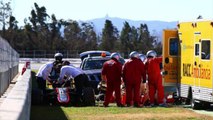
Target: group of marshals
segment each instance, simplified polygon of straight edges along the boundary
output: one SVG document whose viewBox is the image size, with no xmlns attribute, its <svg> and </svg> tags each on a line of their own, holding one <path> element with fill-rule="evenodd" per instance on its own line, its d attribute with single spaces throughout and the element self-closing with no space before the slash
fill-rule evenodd
<svg viewBox="0 0 213 120">
<path fill-rule="evenodd" d="M 123 66 L 119 61 L 121 58 L 120 54 L 116 52 L 111 54 L 111 59 L 105 62 L 102 69 L 101 76 L 103 81 L 106 81 L 107 85 L 105 100 L 103 104 L 106 107 L 108 107 L 113 92 L 115 92 L 115 99 L 118 107 L 122 107 L 126 106 L 128 107 L 132 106 L 137 107 L 141 107 L 141 89 L 146 89 L 141 87 L 141 83 L 148 83 L 148 94 L 150 102 L 150 107 L 157 105 L 165 107 L 166 105 L 164 102 L 164 89 L 162 85 L 162 78 L 160 72 L 161 72 L 160 63 L 162 63 L 162 57 L 158 57 L 155 51 L 151 50 L 147 52 L 146 56 L 142 54 L 142 55 L 135 51 L 131 52 L 128 59 Z M 63 55 L 60 53 L 56 53 L 54 57 L 56 61 L 45 64 L 41 66 L 37 74 L 37 80 L 39 88 L 42 89 L 44 95 L 45 95 L 46 81 L 51 81 L 50 75 L 58 77 L 58 84 L 63 83 L 64 79 L 64 76 L 69 77 L 74 77 L 75 85 L 77 90 L 77 94 L 81 95 L 83 87 L 89 86 L 88 78 L 80 68 L 76 68 L 67 61 L 62 61 Z M 124 82 L 126 90 L 126 100 L 125 104 L 122 104 L 121 99 L 121 91 L 120 87 L 122 82 Z M 155 98 L 157 92 L 157 101 Z"/>
<path fill-rule="evenodd" d="M 162 57 L 157 57 L 157 53 L 153 50 L 151 50 L 147 52 L 146 56 L 144 55 L 140 55 L 138 52 L 134 51 L 129 54 L 129 58 L 125 63 L 123 66 L 119 61 L 120 57 L 121 57 L 119 53 L 112 53 L 111 55 L 111 59 L 105 62 L 103 66 L 101 76 L 102 74 L 102 80 L 106 81 L 107 85 L 105 100 L 103 104 L 106 108 L 109 105 L 111 96 L 112 96 L 113 92 L 115 92 L 115 96 L 116 102 L 118 107 L 122 107 L 126 106 L 128 107 L 132 106 L 137 107 L 142 107 L 141 100 L 141 83 L 148 83 L 148 93 L 150 101 L 150 106 L 152 107 L 158 105 L 164 107 L 168 106 L 165 104 L 164 99 L 164 89 L 162 83 L 162 77 L 160 73 L 161 72 L 160 63 L 162 63 Z M 121 91 L 120 86 L 122 81 L 124 82 L 126 90 L 126 100 L 125 104 L 121 104 Z M 157 92 L 157 100 L 155 100 L 155 95 Z M 146 57 L 147 59 L 144 58 Z"/>
</svg>

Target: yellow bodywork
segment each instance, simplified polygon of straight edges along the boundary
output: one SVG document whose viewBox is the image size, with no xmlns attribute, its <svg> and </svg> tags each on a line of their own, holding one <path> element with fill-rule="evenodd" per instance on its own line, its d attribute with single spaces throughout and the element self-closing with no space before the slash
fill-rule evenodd
<svg viewBox="0 0 213 120">
<path fill-rule="evenodd" d="M 176 85 L 178 78 L 178 53 L 175 53 L 171 51 L 178 48 L 175 47 L 179 47 L 174 44 L 172 44 L 173 39 L 174 40 L 177 40 L 177 44 L 178 42 L 178 31 L 176 30 L 164 30 L 163 33 L 163 65 L 164 71 L 163 80 L 164 86 L 171 86 Z M 178 52 L 177 50 L 176 52 Z"/>
<path fill-rule="evenodd" d="M 194 21 L 186 22 L 181 22 L 177 25 L 177 29 L 171 30 L 163 30 L 163 66 L 164 70 L 163 81 L 164 86 L 178 86 L 180 95 L 182 97 L 190 97 L 197 100 L 205 101 L 213 103 L 213 80 L 212 75 L 213 63 L 212 59 L 213 53 L 213 20 L 198 20 Z M 175 51 L 176 53 L 174 54 L 170 51 Z"/>
<path fill-rule="evenodd" d="M 211 49 L 213 37 L 213 28 L 212 21 L 198 21 L 194 22 L 185 22 L 179 23 L 179 27 L 178 29 L 180 44 L 181 46 L 180 55 L 181 61 L 180 59 L 181 65 L 181 75 L 181 84 L 188 84 L 194 86 L 209 88 L 212 88 L 212 69 L 213 65 L 212 60 Z M 208 52 L 210 54 L 210 58 L 208 59 L 204 59 L 207 55 Z M 203 52 L 203 51 L 207 51 L 207 53 Z M 208 50 L 203 50 L 206 49 Z M 202 57 L 203 54 L 203 59 Z"/>
</svg>

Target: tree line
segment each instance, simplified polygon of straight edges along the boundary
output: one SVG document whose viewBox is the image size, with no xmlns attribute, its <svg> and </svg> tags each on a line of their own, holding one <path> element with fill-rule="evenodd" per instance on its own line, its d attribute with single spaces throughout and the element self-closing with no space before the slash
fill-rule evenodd
<svg viewBox="0 0 213 120">
<path fill-rule="evenodd" d="M 110 20 L 106 20 L 101 34 L 97 34 L 94 28 L 94 24 L 86 22 L 80 22 L 72 20 L 57 19 L 54 14 L 50 15 L 46 12 L 46 8 L 43 6 L 40 7 L 37 3 L 34 3 L 34 7 L 31 11 L 29 17 L 24 19 L 24 26 L 19 27 L 18 22 L 14 16 L 12 16 L 12 12 L 10 6 L 10 2 L 4 3 L 2 0 L 0 3 L 0 22 L 2 26 L 0 33 L 1 36 L 8 41 L 11 46 L 17 51 L 22 50 L 46 50 L 53 51 L 68 50 L 82 52 L 89 50 L 106 50 L 112 52 L 116 51 L 122 53 L 126 59 L 131 51 L 137 51 L 141 52 L 145 54 L 148 50 L 152 49 L 156 50 L 161 55 L 161 43 L 157 41 L 157 37 L 150 34 L 147 24 L 141 24 L 138 28 L 134 26 L 130 26 L 128 22 L 124 22 L 122 30 L 120 31 L 116 28 Z"/>
</svg>

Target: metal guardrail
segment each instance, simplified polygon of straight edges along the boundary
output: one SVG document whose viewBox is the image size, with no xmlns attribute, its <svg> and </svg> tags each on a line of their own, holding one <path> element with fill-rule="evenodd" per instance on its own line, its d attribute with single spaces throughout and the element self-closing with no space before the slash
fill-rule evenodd
<svg viewBox="0 0 213 120">
<path fill-rule="evenodd" d="M 19 59 L 19 55 L 10 45 L 7 41 L 0 37 L 0 96 L 2 95 L 10 83 L 11 81 L 18 72 Z"/>
</svg>

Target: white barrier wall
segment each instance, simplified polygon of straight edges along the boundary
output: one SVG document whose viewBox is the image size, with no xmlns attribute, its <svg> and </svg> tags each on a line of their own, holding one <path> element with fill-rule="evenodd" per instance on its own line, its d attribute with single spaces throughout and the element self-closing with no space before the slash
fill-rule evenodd
<svg viewBox="0 0 213 120">
<path fill-rule="evenodd" d="M 7 41 L 0 37 L 0 97 L 3 94 L 9 85 L 11 81 L 18 73 L 19 58 L 19 54 L 13 49 Z"/>
<path fill-rule="evenodd" d="M 9 93 L 7 97 L 3 102 L 0 107 L 0 120 L 30 120 L 31 99 L 31 69 L 26 69 L 26 70 L 23 75 L 24 76 L 19 75 L 19 76 L 16 83 Z"/>
</svg>

